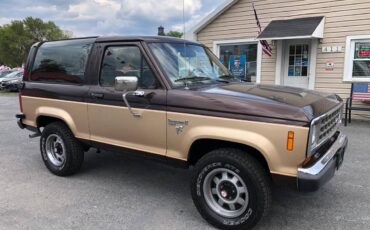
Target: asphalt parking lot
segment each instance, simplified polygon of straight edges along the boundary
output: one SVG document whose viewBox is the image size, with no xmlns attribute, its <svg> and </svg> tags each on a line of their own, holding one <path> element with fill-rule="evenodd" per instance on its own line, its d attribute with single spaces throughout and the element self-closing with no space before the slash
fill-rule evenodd
<svg viewBox="0 0 370 230">
<path fill-rule="evenodd" d="M 199 215 L 192 202 L 189 189 L 189 171 L 147 161 L 129 158 L 122 153 L 106 152 L 97 153 L 93 150 L 86 154 L 82 170 L 76 175 L 66 178 L 56 177 L 49 173 L 42 163 L 39 151 L 39 138 L 29 139 L 27 131 L 20 130 L 16 124 L 14 115 L 18 110 L 18 96 L 0 93 L 0 229 L 161 229 L 213 229 Z M 370 223 L 370 153 L 369 149 L 370 123 L 364 122 L 357 122 L 343 129 L 349 136 L 350 142 L 343 166 L 332 180 L 316 193 L 303 194 L 281 188 L 274 188 L 271 214 L 259 224 L 255 229 L 370 229 Z"/>
</svg>

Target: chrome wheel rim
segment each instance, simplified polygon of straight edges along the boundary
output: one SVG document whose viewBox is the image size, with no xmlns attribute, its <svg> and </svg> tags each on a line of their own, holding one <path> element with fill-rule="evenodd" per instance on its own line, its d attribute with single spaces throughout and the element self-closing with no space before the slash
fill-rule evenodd
<svg viewBox="0 0 370 230">
<path fill-rule="evenodd" d="M 51 163 L 56 166 L 59 167 L 63 165 L 64 165 L 66 159 L 65 150 L 65 146 L 63 141 L 61 137 L 55 134 L 50 134 L 52 135 L 49 135 L 46 141 L 46 150 L 47 156 Z"/>
<path fill-rule="evenodd" d="M 224 217 L 230 218 L 234 218 L 238 217 L 244 213 L 248 206 L 249 200 L 249 196 L 247 187 L 245 183 L 239 175 L 232 171 L 228 169 L 224 168 L 219 168 L 211 171 L 205 178 L 203 184 L 203 189 L 204 195 L 206 202 L 211 209 L 218 214 Z"/>
</svg>

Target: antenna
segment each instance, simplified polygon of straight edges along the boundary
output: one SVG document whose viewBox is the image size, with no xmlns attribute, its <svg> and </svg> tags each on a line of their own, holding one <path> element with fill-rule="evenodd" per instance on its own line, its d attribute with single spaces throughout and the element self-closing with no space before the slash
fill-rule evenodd
<svg viewBox="0 0 370 230">
<path fill-rule="evenodd" d="M 183 0 L 183 38 L 185 39 L 186 30 L 185 15 L 185 0 Z"/>
<path fill-rule="evenodd" d="M 184 48 L 184 52 L 185 66 L 185 70 L 187 70 L 187 72 L 186 76 L 187 78 L 190 72 L 190 60 L 186 57 L 187 55 L 187 49 L 185 40 L 183 42 Z M 186 27 L 185 16 L 185 0 L 181 0 L 183 1 L 183 39 L 185 39 Z M 186 80 L 185 82 L 185 89 L 189 89 Z"/>
</svg>

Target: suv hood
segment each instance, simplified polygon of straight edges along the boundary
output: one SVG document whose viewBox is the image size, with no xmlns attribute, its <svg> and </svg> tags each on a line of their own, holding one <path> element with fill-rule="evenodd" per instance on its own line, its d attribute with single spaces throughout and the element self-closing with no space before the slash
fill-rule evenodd
<svg viewBox="0 0 370 230">
<path fill-rule="evenodd" d="M 204 88 L 200 88 L 188 90 L 173 90 L 169 91 L 168 101 L 169 110 L 173 107 L 197 110 L 201 114 L 216 113 L 213 115 L 229 117 L 231 113 L 235 116 L 248 116 L 250 120 L 252 117 L 259 117 L 258 121 L 266 118 L 277 120 L 294 121 L 301 122 L 306 124 L 316 117 L 330 110 L 342 102 L 338 95 L 321 93 L 315 91 L 292 87 L 269 85 L 253 85 L 246 83 L 229 83 L 231 84 L 220 85 Z"/>
</svg>

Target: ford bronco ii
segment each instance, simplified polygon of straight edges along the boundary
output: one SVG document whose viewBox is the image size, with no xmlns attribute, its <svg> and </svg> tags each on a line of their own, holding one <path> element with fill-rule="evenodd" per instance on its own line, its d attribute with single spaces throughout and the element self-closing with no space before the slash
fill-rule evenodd
<svg viewBox="0 0 370 230">
<path fill-rule="evenodd" d="M 275 184 L 293 187 L 301 191 L 315 191 L 331 178 L 342 163 L 347 144 L 347 137 L 337 129 L 341 125 L 342 100 L 336 95 L 289 87 L 251 84 L 233 76 L 205 46 L 194 42 L 166 37 L 93 37 L 38 43 L 32 46 L 26 65 L 23 85 L 19 95 L 21 113 L 17 114 L 18 125 L 34 132 L 31 137 L 41 136 L 40 145 L 42 159 L 49 170 L 59 176 L 68 176 L 78 171 L 84 159 L 84 154 L 90 147 L 120 151 L 124 154 L 142 155 L 174 164 L 192 168 L 191 192 L 194 203 L 202 216 L 211 224 L 221 229 L 250 229 L 268 212 L 271 201 L 271 185 Z"/>
</svg>

